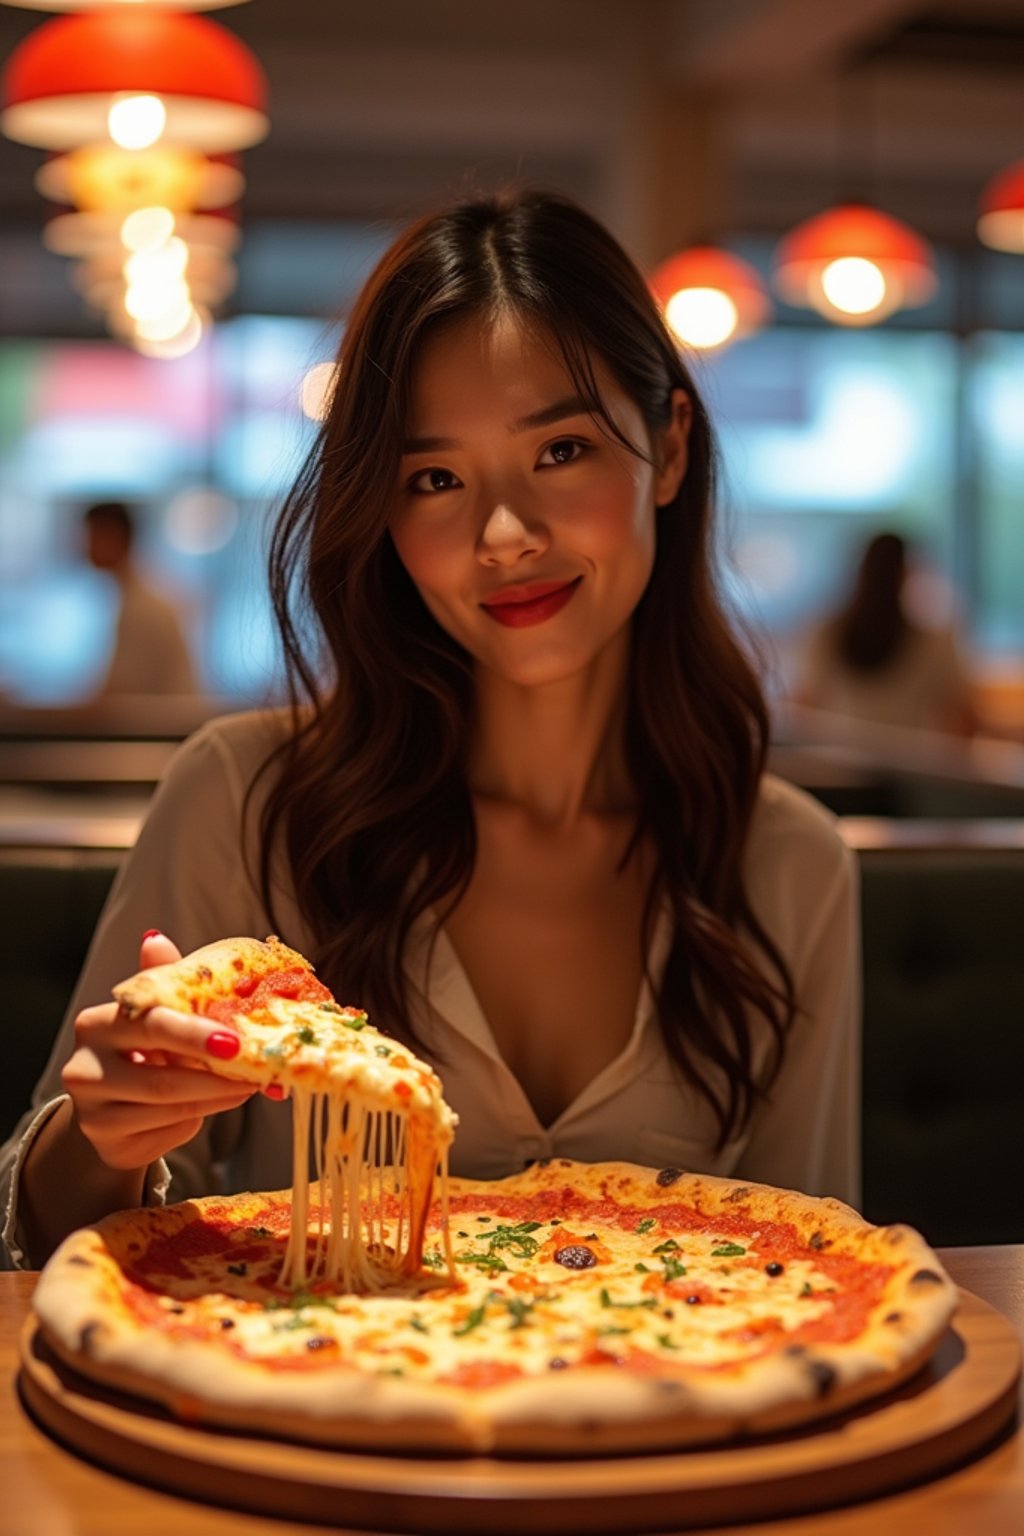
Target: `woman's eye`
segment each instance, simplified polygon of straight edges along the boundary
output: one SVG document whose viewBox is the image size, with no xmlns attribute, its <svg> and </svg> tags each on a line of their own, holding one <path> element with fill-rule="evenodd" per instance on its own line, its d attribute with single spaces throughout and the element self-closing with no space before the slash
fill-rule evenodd
<svg viewBox="0 0 1024 1536">
<path fill-rule="evenodd" d="M 408 483 L 408 489 L 414 493 L 428 495 L 447 491 L 457 487 L 460 483 L 454 473 L 441 468 L 431 468 L 418 472 Z"/>
<path fill-rule="evenodd" d="M 577 440 L 573 439 L 564 439 L 550 444 L 541 456 L 541 463 L 567 464 L 575 461 L 585 452 L 585 445 Z"/>
</svg>

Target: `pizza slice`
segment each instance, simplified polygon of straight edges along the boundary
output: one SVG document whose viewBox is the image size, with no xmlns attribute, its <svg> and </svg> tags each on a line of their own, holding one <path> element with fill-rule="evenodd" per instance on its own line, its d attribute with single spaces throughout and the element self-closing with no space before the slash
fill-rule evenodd
<svg viewBox="0 0 1024 1536">
<path fill-rule="evenodd" d="M 239 1034 L 242 1049 L 229 1061 L 204 1060 L 203 1066 L 221 1076 L 287 1089 L 293 1102 L 293 1169 L 292 1222 L 282 1278 L 295 1288 L 340 1281 L 348 1291 L 374 1292 L 417 1279 L 421 1271 L 424 1230 L 438 1170 L 445 1202 L 448 1151 L 456 1122 L 435 1072 L 403 1045 L 370 1025 L 363 1010 L 338 1004 L 306 958 L 271 935 L 265 942 L 243 936 L 220 940 L 171 963 L 143 971 L 113 988 L 114 997 L 130 1017 L 160 1005 L 225 1023 Z M 309 1148 L 311 1144 L 320 1191 L 318 1230 L 309 1234 Z M 397 1207 L 397 1220 L 384 1214 Z"/>
</svg>

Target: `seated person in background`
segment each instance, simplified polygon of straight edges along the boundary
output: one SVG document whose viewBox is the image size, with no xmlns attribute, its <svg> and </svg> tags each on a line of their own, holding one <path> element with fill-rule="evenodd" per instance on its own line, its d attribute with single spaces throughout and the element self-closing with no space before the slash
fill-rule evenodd
<svg viewBox="0 0 1024 1536">
<path fill-rule="evenodd" d="M 969 734 L 976 728 L 970 680 L 951 629 L 925 627 L 915 622 L 906 611 L 907 550 L 903 538 L 885 531 L 872 538 L 861 558 L 852 593 L 840 611 L 820 625 L 809 638 L 795 692 L 796 701 L 802 705 L 881 724 Z"/>
<path fill-rule="evenodd" d="M 133 560 L 134 524 L 132 515 L 123 503 L 109 500 L 89 507 L 83 515 L 87 558 L 92 566 L 113 576 L 119 586 L 120 604 L 114 647 L 106 675 L 97 693 L 101 699 L 116 695 L 187 694 L 196 692 L 198 687 L 191 655 L 178 611 L 172 603 L 141 576 Z"/>
</svg>

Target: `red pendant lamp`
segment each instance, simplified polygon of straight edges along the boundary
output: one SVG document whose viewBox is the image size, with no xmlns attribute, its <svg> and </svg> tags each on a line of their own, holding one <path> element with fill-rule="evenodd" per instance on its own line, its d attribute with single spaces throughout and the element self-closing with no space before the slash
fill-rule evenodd
<svg viewBox="0 0 1024 1536">
<path fill-rule="evenodd" d="M 0 83 L 0 130 L 15 141 L 60 151 L 105 139 L 111 130 L 110 113 L 126 102 L 159 102 L 166 117 L 160 140 L 211 152 L 243 149 L 261 140 L 268 130 L 265 78 L 257 59 L 234 34 L 213 21 L 180 11 L 119 5 L 95 12 L 54 17 L 29 34 L 10 55 Z"/>
<path fill-rule="evenodd" d="M 771 317 L 772 306 L 758 272 L 748 263 L 722 248 L 706 245 L 688 248 L 664 260 L 650 276 L 650 286 L 663 311 L 667 325 L 682 345 L 704 351 L 716 350 L 755 331 Z"/>
<path fill-rule="evenodd" d="M 53 12 L 72 13 L 98 10 L 97 0 L 4 0 L 7 4 L 20 8 Z M 181 10 L 200 11 L 225 8 L 242 3 L 247 0 L 143 0 L 148 8 L 154 10 Z M 137 8 L 142 0 L 103 0 L 103 4 L 110 9 Z"/>
<path fill-rule="evenodd" d="M 930 245 L 904 223 L 864 203 L 845 203 L 809 219 L 790 232 L 777 248 L 774 281 L 778 293 L 791 305 L 814 308 L 833 322 L 853 326 L 876 324 L 901 308 L 924 305 L 938 288 Z"/>
<path fill-rule="evenodd" d="M 977 228 L 978 237 L 985 244 L 997 250 L 1013 253 L 1024 253 L 1024 159 L 1004 169 L 987 184 L 981 195 Z"/>
</svg>

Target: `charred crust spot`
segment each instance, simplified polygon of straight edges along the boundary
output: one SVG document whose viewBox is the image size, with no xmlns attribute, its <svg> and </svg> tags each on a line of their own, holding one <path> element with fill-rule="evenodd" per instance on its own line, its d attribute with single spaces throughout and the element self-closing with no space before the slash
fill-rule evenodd
<svg viewBox="0 0 1024 1536">
<path fill-rule="evenodd" d="M 810 1247 L 816 1251 L 820 1251 L 829 1245 L 829 1241 L 823 1235 L 820 1230 L 817 1230 L 810 1235 L 809 1242 Z"/>
<path fill-rule="evenodd" d="M 817 1397 L 825 1397 L 834 1388 L 836 1381 L 836 1370 L 825 1361 L 812 1358 L 806 1361 L 806 1369 L 813 1384 Z"/>
<path fill-rule="evenodd" d="M 794 1344 L 787 1347 L 784 1352 L 787 1357 L 794 1358 L 802 1358 L 806 1353 L 806 1346 L 799 1344 Z"/>
<path fill-rule="evenodd" d="M 168 1307 L 167 1309 L 170 1314 L 175 1315 L 183 1315 L 187 1311 L 185 1307 L 179 1304 L 175 1304 Z"/>
<path fill-rule="evenodd" d="M 213 979 L 213 973 L 211 969 L 204 964 L 197 967 L 197 973 L 198 977 L 205 981 L 209 981 Z"/>
<path fill-rule="evenodd" d="M 885 1315 L 884 1322 L 888 1324 L 897 1324 L 903 1320 L 903 1314 L 897 1310 Z"/>
<path fill-rule="evenodd" d="M 68 1259 L 68 1264 L 72 1266 L 90 1268 L 92 1267 L 92 1260 L 80 1255 L 73 1255 Z"/>
<path fill-rule="evenodd" d="M 925 1285 L 930 1284 L 936 1284 L 941 1285 L 943 1282 L 942 1276 L 935 1271 L 927 1268 L 923 1268 L 915 1272 L 910 1278 L 910 1284 L 914 1285 L 919 1284 Z"/>
<path fill-rule="evenodd" d="M 747 1199 L 750 1194 L 750 1190 L 748 1186 L 741 1185 L 734 1190 L 730 1192 L 726 1198 L 729 1203 L 735 1203 Z"/>
<path fill-rule="evenodd" d="M 683 1170 L 676 1168 L 663 1168 L 656 1176 L 656 1182 L 659 1187 L 667 1187 L 678 1181 L 683 1176 Z"/>
<path fill-rule="evenodd" d="M 82 1327 L 79 1338 L 79 1348 L 86 1354 L 90 1354 L 93 1341 L 102 1331 L 102 1324 L 94 1321 L 87 1323 Z"/>
</svg>

